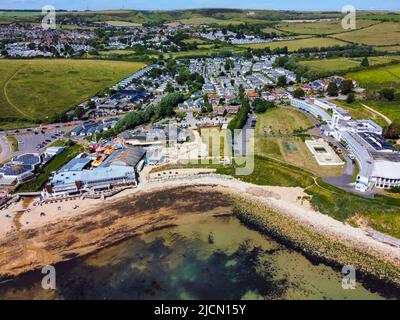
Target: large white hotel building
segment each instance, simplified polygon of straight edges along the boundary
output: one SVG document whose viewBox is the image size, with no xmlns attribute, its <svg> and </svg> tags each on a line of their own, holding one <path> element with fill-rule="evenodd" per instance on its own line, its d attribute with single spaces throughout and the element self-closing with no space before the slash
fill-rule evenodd
<svg viewBox="0 0 400 320">
<path fill-rule="evenodd" d="M 343 109 L 323 99 L 308 99 L 304 100 L 296 99 L 291 99 L 292 106 L 308 112 L 325 123 L 321 128 L 324 134 L 332 136 L 338 141 L 344 144 L 358 162 L 360 169 L 356 182 L 356 189 L 363 192 L 376 188 L 390 188 L 396 186 L 400 186 L 400 153 L 395 150 L 382 136 L 382 128 L 371 120 L 353 120 L 349 113 Z"/>
</svg>

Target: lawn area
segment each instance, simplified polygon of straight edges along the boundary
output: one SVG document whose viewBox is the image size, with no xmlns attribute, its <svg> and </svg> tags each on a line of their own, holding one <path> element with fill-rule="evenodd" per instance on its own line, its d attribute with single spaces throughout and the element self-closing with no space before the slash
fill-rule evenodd
<svg viewBox="0 0 400 320">
<path fill-rule="evenodd" d="M 400 45 L 400 23 L 392 22 L 383 22 L 364 29 L 334 35 L 335 38 L 350 42 L 368 45 Z"/>
<path fill-rule="evenodd" d="M 287 46 L 289 51 L 296 51 L 301 48 L 324 47 L 339 45 L 346 45 L 346 43 L 342 41 L 330 38 L 311 37 L 309 38 L 301 39 L 284 41 L 280 41 L 268 43 L 254 44 L 239 45 L 239 46 L 259 49 L 262 48 L 270 47 L 271 49 L 280 48 Z"/>
<path fill-rule="evenodd" d="M 19 148 L 19 145 L 17 140 L 14 135 L 8 134 L 6 136 L 12 152 L 17 152 Z"/>
<path fill-rule="evenodd" d="M 395 65 L 385 66 L 380 68 L 376 68 L 368 69 L 362 71 L 354 72 L 347 73 L 346 76 L 355 80 L 362 86 L 369 89 L 373 89 L 378 90 L 384 87 L 395 87 L 396 89 L 400 89 L 400 63 Z"/>
<path fill-rule="evenodd" d="M 257 117 L 256 134 L 265 134 L 292 133 L 298 130 L 304 130 L 314 126 L 309 119 L 303 114 L 297 110 L 293 109 L 285 108 L 274 108 L 269 110 L 262 114 L 258 114 Z"/>
<path fill-rule="evenodd" d="M 341 19 L 336 21 L 322 22 L 297 22 L 293 23 L 285 22 L 280 24 L 276 26 L 276 29 L 289 33 L 300 34 L 318 35 L 323 34 L 332 34 L 341 33 L 345 31 L 342 26 Z M 364 28 L 372 25 L 378 23 L 377 21 L 361 20 L 357 20 L 357 29 Z"/>
<path fill-rule="evenodd" d="M 348 111 L 354 119 L 358 120 L 369 119 L 373 120 L 374 121 L 378 124 L 383 127 L 387 125 L 387 123 L 382 117 L 371 111 L 367 109 L 362 106 L 360 101 L 356 101 L 350 104 L 343 100 L 334 100 L 330 102 L 337 104 L 342 107 Z M 361 103 L 364 103 L 369 106 L 369 102 L 364 101 Z"/>
<path fill-rule="evenodd" d="M 332 167 L 328 166 L 324 167 L 318 165 L 317 161 L 313 158 L 311 153 L 301 138 L 294 137 L 256 137 L 255 146 L 255 151 L 257 155 L 272 158 L 310 171 L 319 176 L 333 176 L 343 174 L 343 168 L 334 166 Z M 295 109 L 285 108 L 273 108 L 262 114 L 257 115 L 256 135 L 264 135 L 291 134 L 298 130 L 302 131 L 313 127 L 311 121 L 303 114 Z"/>
<path fill-rule="evenodd" d="M 308 60 L 300 61 L 299 63 L 308 67 L 318 72 L 323 73 L 327 73 L 341 71 L 345 71 L 360 66 L 362 58 L 353 58 L 339 57 L 341 58 L 328 59 Z M 396 60 L 400 61 L 400 56 L 381 56 L 379 57 L 370 57 L 368 58 L 370 65 L 376 65 L 388 63 L 392 61 L 396 61 Z"/>
<path fill-rule="evenodd" d="M 40 119 L 44 120 L 56 112 L 65 112 L 94 95 L 99 91 L 108 87 L 143 67 L 143 63 L 108 61 L 72 60 L 0 60 L 0 119 L 9 117 L 28 120 Z"/>
<path fill-rule="evenodd" d="M 81 151 L 82 153 L 83 147 L 77 144 L 68 147 L 60 154 L 55 157 L 38 173 L 37 178 L 33 181 L 21 185 L 17 187 L 16 192 L 35 192 L 40 191 L 48 179 L 52 172 L 56 171 L 78 155 Z"/>
<path fill-rule="evenodd" d="M 297 137 L 279 138 L 274 138 L 256 138 L 255 146 L 257 155 L 268 157 L 284 162 L 311 172 L 318 176 L 337 176 L 343 174 L 343 166 L 319 166 L 317 162 L 313 157 L 303 140 Z"/>
</svg>

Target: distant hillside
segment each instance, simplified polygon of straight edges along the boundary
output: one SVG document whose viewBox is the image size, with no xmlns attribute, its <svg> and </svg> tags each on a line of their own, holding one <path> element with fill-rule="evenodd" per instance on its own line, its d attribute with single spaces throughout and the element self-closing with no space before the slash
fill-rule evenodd
<svg viewBox="0 0 400 320">
<path fill-rule="evenodd" d="M 313 19 L 336 18 L 342 15 L 338 12 L 306 12 L 284 11 L 262 10 L 221 9 L 193 9 L 189 10 L 157 11 L 122 10 L 108 11 L 76 11 L 68 12 L 60 10 L 58 14 L 61 19 L 66 22 L 98 22 L 116 20 L 145 24 L 150 23 L 159 23 L 204 18 L 206 23 L 210 19 L 221 21 L 257 22 L 261 20 L 266 21 L 272 21 L 298 19 Z M 36 22 L 41 18 L 37 16 L 40 12 L 34 10 L 12 11 L 0 10 L 4 13 L 0 15 L 0 23 L 21 22 Z"/>
</svg>

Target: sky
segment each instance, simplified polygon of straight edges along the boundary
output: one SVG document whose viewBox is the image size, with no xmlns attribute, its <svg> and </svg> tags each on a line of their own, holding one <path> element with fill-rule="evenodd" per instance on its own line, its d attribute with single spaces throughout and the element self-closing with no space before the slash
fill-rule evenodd
<svg viewBox="0 0 400 320">
<path fill-rule="evenodd" d="M 310 11 L 340 11 L 344 5 L 352 5 L 359 10 L 387 10 L 400 11 L 400 0 L 332 0 L 328 1 L 314 0 L 150 0 L 52 0 L 0 0 L 0 9 L 40 9 L 46 5 L 53 5 L 56 9 L 77 10 L 135 9 L 144 10 L 168 10 L 179 9 L 202 8 L 233 8 L 256 9 L 291 10 Z"/>
</svg>

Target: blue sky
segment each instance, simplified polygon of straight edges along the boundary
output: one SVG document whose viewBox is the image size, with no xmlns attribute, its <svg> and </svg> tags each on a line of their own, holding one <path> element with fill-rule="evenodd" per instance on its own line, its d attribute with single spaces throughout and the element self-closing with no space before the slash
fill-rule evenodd
<svg viewBox="0 0 400 320">
<path fill-rule="evenodd" d="M 150 0 L 54 0 L 0 0 L 0 9 L 39 9 L 48 4 L 53 5 L 58 9 L 79 10 L 86 10 L 120 9 L 122 8 L 129 9 L 158 10 L 184 9 L 193 8 L 239 8 L 300 10 L 310 11 L 315 10 L 333 10 L 340 11 L 342 6 L 350 4 L 354 6 L 358 9 L 377 10 L 400 10 L 400 0 L 333 0 L 329 1 L 313 0 Z"/>
</svg>

